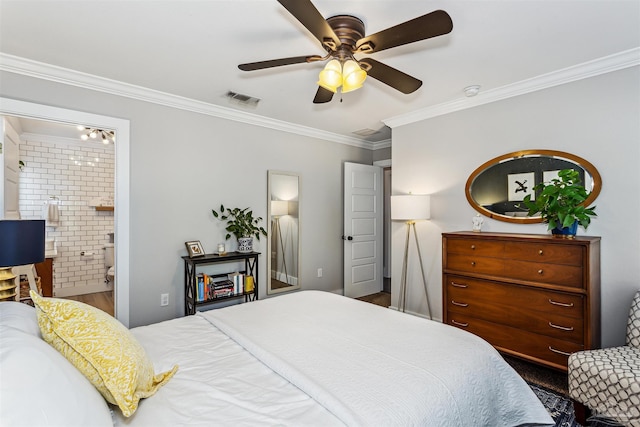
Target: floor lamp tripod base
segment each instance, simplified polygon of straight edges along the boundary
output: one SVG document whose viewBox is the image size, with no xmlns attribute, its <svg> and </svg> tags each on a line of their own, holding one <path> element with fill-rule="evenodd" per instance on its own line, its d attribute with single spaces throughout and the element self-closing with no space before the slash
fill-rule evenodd
<svg viewBox="0 0 640 427">
<path fill-rule="evenodd" d="M 424 288 L 427 305 L 428 315 L 429 319 L 432 319 L 431 311 L 428 294 L 427 284 L 422 259 L 421 253 L 414 221 L 408 221 L 406 235 L 402 271 L 399 307 L 402 312 L 405 312 L 406 306 L 407 277 L 409 249 L 410 233 L 412 228 L 419 259 L 421 274 Z"/>
<path fill-rule="evenodd" d="M 275 228 L 277 228 L 277 234 L 279 238 L 280 248 L 281 246 L 282 252 L 282 261 L 285 274 L 285 281 L 288 286 L 289 284 L 288 273 L 287 271 L 285 255 L 285 250 L 282 235 L 280 224 L 280 218 L 276 217 L 274 221 Z"/>
</svg>

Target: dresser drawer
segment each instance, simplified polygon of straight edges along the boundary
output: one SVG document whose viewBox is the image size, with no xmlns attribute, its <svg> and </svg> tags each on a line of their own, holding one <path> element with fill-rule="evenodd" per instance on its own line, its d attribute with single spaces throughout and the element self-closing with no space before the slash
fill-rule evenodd
<svg viewBox="0 0 640 427">
<path fill-rule="evenodd" d="M 447 243 L 447 249 L 449 253 L 468 254 L 473 254 L 477 256 L 485 256 L 502 257 L 504 250 L 504 243 L 497 241 L 488 241 L 469 238 L 471 239 L 450 239 Z"/>
<path fill-rule="evenodd" d="M 455 314 L 450 317 L 449 324 L 477 335 L 483 338 L 499 350 L 535 361 L 545 363 L 560 369 L 566 370 L 568 357 L 570 353 L 583 350 L 584 346 L 580 344 L 537 334 L 512 327 L 496 324 L 460 314 Z"/>
<path fill-rule="evenodd" d="M 536 290 L 487 282 L 474 284 L 467 288 L 450 287 L 447 294 L 446 309 L 450 318 L 460 314 L 491 322 L 497 324 L 501 324 L 543 335 L 580 344 L 584 344 L 584 332 L 583 319 L 576 314 L 582 313 L 582 305 L 577 307 L 573 310 L 569 307 L 555 306 L 546 301 L 538 295 Z"/>
<path fill-rule="evenodd" d="M 505 242 L 505 257 L 517 260 L 531 261 L 547 263 L 571 265 L 576 266 L 582 266 L 583 258 L 583 251 L 581 247 L 571 245 L 536 243 L 527 243 Z"/>
<path fill-rule="evenodd" d="M 543 289 L 495 282 L 454 275 L 446 275 L 446 290 L 448 298 L 464 299 L 466 303 L 471 300 L 484 303 L 492 303 L 511 308 L 510 310 L 533 310 L 565 317 L 571 317 L 582 320 L 584 315 L 583 306 L 584 297 L 579 294 L 566 293 Z"/>
<path fill-rule="evenodd" d="M 579 288 L 583 288 L 583 271 L 581 267 L 566 265 L 538 263 L 538 262 L 515 261 L 505 262 L 504 273 L 507 278 L 518 279 L 528 281 L 547 283 Z"/>
<path fill-rule="evenodd" d="M 504 272 L 504 263 L 502 259 L 472 255 L 468 255 L 453 253 L 449 253 L 447 259 L 447 263 L 446 268 L 452 270 L 460 271 L 479 274 L 502 275 Z"/>
</svg>

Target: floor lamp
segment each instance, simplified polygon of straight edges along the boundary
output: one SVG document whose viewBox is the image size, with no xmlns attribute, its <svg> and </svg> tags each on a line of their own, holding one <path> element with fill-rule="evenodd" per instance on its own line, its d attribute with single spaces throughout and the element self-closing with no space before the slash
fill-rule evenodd
<svg viewBox="0 0 640 427">
<path fill-rule="evenodd" d="M 276 230 L 276 234 L 282 250 L 282 259 L 286 280 L 286 284 L 289 285 L 288 280 L 288 274 L 286 264 L 286 260 L 285 251 L 280 224 L 280 217 L 288 214 L 288 202 L 279 200 L 277 201 L 271 201 L 271 215 L 274 219 L 274 227 Z M 277 263 L 277 257 L 276 260 Z"/>
<path fill-rule="evenodd" d="M 430 218 L 430 195 L 410 195 L 401 195 L 391 196 L 391 219 L 405 222 L 407 227 L 401 280 L 401 287 L 399 299 L 399 309 L 404 312 L 406 304 L 407 280 L 410 234 L 412 228 L 416 245 L 425 293 L 429 319 L 432 318 L 428 294 L 427 285 L 417 233 L 415 226 L 415 222 L 421 220 L 426 220 Z"/>
<path fill-rule="evenodd" d="M 44 261 L 45 257 L 45 220 L 0 220 L 0 255 L 0 300 L 8 300 L 12 299 L 19 300 L 19 280 L 12 270 L 12 267 L 34 264 Z"/>
</svg>

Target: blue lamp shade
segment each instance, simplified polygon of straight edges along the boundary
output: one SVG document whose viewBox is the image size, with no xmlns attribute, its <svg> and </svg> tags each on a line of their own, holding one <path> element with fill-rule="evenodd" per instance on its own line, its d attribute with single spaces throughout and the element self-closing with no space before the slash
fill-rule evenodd
<svg viewBox="0 0 640 427">
<path fill-rule="evenodd" d="M 45 220 L 0 220 L 0 268 L 7 267 L 11 267 L 38 263 L 44 261 L 45 257 Z"/>
</svg>

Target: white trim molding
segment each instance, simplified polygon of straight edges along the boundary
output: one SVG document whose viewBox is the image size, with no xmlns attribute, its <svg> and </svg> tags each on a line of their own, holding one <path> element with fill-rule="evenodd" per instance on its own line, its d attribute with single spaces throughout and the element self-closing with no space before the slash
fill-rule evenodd
<svg viewBox="0 0 640 427">
<path fill-rule="evenodd" d="M 640 65 L 640 48 L 635 48 L 608 56 L 531 78 L 526 80 L 484 91 L 472 98 L 463 98 L 414 111 L 410 113 L 396 116 L 382 120 L 384 124 L 392 128 L 397 127 L 462 110 L 471 108 L 513 97 L 580 80 Z"/>
</svg>

